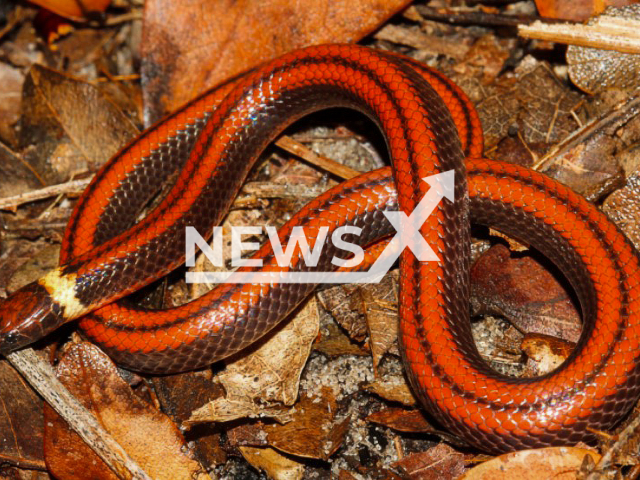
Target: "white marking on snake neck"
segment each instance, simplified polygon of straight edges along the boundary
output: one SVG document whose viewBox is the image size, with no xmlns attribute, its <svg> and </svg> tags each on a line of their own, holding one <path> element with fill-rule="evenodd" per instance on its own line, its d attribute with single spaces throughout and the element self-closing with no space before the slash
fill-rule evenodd
<svg viewBox="0 0 640 480">
<path fill-rule="evenodd" d="M 85 313 L 86 309 L 75 295 L 75 287 L 77 275 L 73 274 L 62 274 L 61 269 L 59 268 L 51 271 L 37 281 L 47 290 L 53 301 L 60 305 L 64 311 L 64 316 L 67 320 L 71 320 L 77 318 Z"/>
</svg>

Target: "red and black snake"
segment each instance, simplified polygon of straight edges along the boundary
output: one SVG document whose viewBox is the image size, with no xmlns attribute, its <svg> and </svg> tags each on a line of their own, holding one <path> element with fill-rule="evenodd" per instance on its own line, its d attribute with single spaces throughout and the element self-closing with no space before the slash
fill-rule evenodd
<svg viewBox="0 0 640 480">
<path fill-rule="evenodd" d="M 493 452 L 593 440 L 593 430 L 609 429 L 631 409 L 640 395 L 640 273 L 638 257 L 632 245 L 602 213 L 569 189 L 539 173 L 515 165 L 483 159 L 481 126 L 476 112 L 463 92 L 443 75 L 401 56 L 352 45 L 316 46 L 290 53 L 202 96 L 140 135 L 100 170 L 79 201 L 67 227 L 59 268 L 14 293 L 0 305 L 0 351 L 9 352 L 31 343 L 66 322 L 78 318 L 85 333 L 121 365 L 142 372 L 165 373 L 200 368 L 244 348 L 273 328 L 313 290 L 314 284 L 223 284 L 191 303 L 167 310 L 149 311 L 118 301 L 182 264 L 185 253 L 185 227 L 193 226 L 203 234 L 221 221 L 259 154 L 287 126 L 308 113 L 331 107 L 349 107 L 361 111 L 379 125 L 386 139 L 393 165 L 352 179 L 316 198 L 278 232 L 284 245 L 293 226 L 303 225 L 309 239 L 322 226 L 354 225 L 363 229 L 357 240 L 366 247 L 395 232 L 382 212 L 400 210 L 410 214 L 429 187 L 421 178 L 449 170 L 455 170 L 455 202 L 443 200 L 423 225 L 421 233 L 442 261 L 421 263 L 407 250 L 400 256 L 400 336 L 402 356 L 413 388 L 429 412 L 451 431 L 481 449 Z M 471 336 L 468 301 L 469 292 L 470 220 L 498 228 L 536 247 L 557 264 L 575 290 L 584 318 L 583 334 L 573 354 L 560 368 L 539 378 L 512 378 L 495 373 L 482 361 Z M 178 168 L 180 172 L 167 196 L 143 220 L 136 221 L 141 210 Z M 340 252 L 329 241 L 317 266 L 318 270 L 332 269 L 330 259 Z M 267 270 L 278 270 L 268 244 L 257 253 Z M 291 269 L 303 271 L 310 268 L 295 258 Z"/>
</svg>

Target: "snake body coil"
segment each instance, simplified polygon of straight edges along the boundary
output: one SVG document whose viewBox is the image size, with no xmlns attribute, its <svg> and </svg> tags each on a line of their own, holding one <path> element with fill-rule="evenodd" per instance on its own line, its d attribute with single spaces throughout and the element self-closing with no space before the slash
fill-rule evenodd
<svg viewBox="0 0 640 480">
<path fill-rule="evenodd" d="M 577 194 L 541 174 L 520 167 L 482 158 L 482 135 L 477 114 L 463 92 L 442 75 L 406 58 L 351 45 L 329 45 L 298 50 L 205 94 L 137 138 L 101 169 L 78 203 L 67 228 L 58 269 L 15 293 L 0 306 L 0 352 L 12 351 L 38 339 L 65 322 L 81 317 L 80 328 L 120 364 L 143 372 L 166 373 L 202 367 L 244 348 L 273 328 L 313 290 L 313 284 L 225 284 L 187 305 L 163 311 L 148 311 L 117 301 L 177 267 L 184 259 L 186 226 L 205 232 L 222 219 L 260 152 L 287 126 L 308 113 L 328 107 L 349 107 L 361 111 L 379 125 L 385 136 L 394 166 L 358 176 L 317 198 L 289 221 L 278 234 L 284 245 L 294 226 L 303 225 L 309 238 L 324 225 L 332 231 L 346 224 L 363 228 L 358 240 L 365 247 L 394 232 L 382 212 L 400 210 L 409 215 L 430 187 L 420 179 L 449 170 L 455 170 L 455 202 L 442 201 L 421 228 L 422 235 L 442 261 L 421 263 L 407 250 L 400 257 L 400 331 L 402 356 L 413 388 L 429 411 L 447 428 L 483 450 L 492 452 L 592 440 L 591 429 L 607 429 L 620 420 L 640 396 L 640 285 L 639 262 L 634 248 L 607 218 Z M 537 379 L 514 379 L 489 370 L 475 348 L 468 318 L 469 218 L 508 232 L 543 251 L 561 269 L 576 291 L 584 317 L 583 336 L 571 357 L 557 370 Z M 140 210 L 177 168 L 181 172 L 167 196 L 146 218 L 136 223 Z M 278 269 L 268 244 L 256 255 L 264 259 L 264 270 Z M 340 252 L 328 243 L 317 269 L 332 268 L 329 259 Z M 291 269 L 305 271 L 306 265 L 295 257 Z"/>
</svg>

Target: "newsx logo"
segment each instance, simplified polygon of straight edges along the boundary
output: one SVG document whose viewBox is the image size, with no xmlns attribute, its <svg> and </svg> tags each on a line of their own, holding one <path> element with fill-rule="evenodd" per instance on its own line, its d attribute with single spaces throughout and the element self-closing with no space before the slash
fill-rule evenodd
<svg viewBox="0 0 640 480">
<path fill-rule="evenodd" d="M 419 232 L 421 227 L 443 198 L 454 202 L 454 169 L 422 179 L 431 186 L 411 214 L 398 211 L 383 212 L 397 232 L 368 271 L 358 272 L 297 272 L 293 271 L 259 272 L 218 271 L 214 272 L 188 272 L 185 279 L 189 283 L 376 283 L 386 274 L 405 248 L 409 248 L 418 260 L 425 262 L 440 260 Z M 277 264 L 282 268 L 289 267 L 297 245 L 308 268 L 317 266 L 330 227 L 320 227 L 313 249 L 310 249 L 303 227 L 294 227 L 287 246 L 283 248 L 274 226 L 265 227 Z M 214 266 L 223 267 L 222 227 L 213 227 L 213 247 L 192 227 L 186 227 L 186 266 L 195 266 L 196 245 Z M 346 241 L 342 238 L 345 234 L 361 234 L 361 228 L 353 226 L 343 226 L 332 232 L 331 239 L 335 247 L 353 254 L 350 259 L 333 258 L 330 262 L 338 267 L 352 268 L 358 266 L 364 258 L 364 251 L 360 246 Z M 242 235 L 262 233 L 262 227 L 232 227 L 232 266 L 262 267 L 262 259 L 241 259 L 242 251 L 259 249 L 259 243 L 242 241 Z"/>
</svg>

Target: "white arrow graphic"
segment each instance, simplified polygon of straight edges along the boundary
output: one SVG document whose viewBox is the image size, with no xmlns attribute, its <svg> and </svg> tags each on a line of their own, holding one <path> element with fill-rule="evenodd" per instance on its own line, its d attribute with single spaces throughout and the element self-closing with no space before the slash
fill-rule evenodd
<svg viewBox="0 0 640 480">
<path fill-rule="evenodd" d="M 189 283 L 310 283 L 316 284 L 323 283 L 377 283 L 386 274 L 405 248 L 409 248 L 419 261 L 440 261 L 438 256 L 428 244 L 420 232 L 422 226 L 444 197 L 454 202 L 454 187 L 455 173 L 453 169 L 442 173 L 422 178 L 431 186 L 410 215 L 399 211 L 383 212 L 397 232 L 384 250 L 368 271 L 364 272 L 188 272 L 186 280 Z"/>
<path fill-rule="evenodd" d="M 398 211 L 392 212 L 383 212 L 397 232 L 367 273 L 366 281 L 373 283 L 377 282 L 371 278 L 381 279 L 389 270 L 404 249 L 408 247 L 420 261 L 441 261 L 437 255 L 426 241 L 420 232 L 421 227 L 443 198 L 447 198 L 451 202 L 455 201 L 454 186 L 455 173 L 453 169 L 442 173 L 423 178 L 425 182 L 429 184 L 430 188 L 420 201 L 409 217 L 403 212 Z"/>
</svg>

